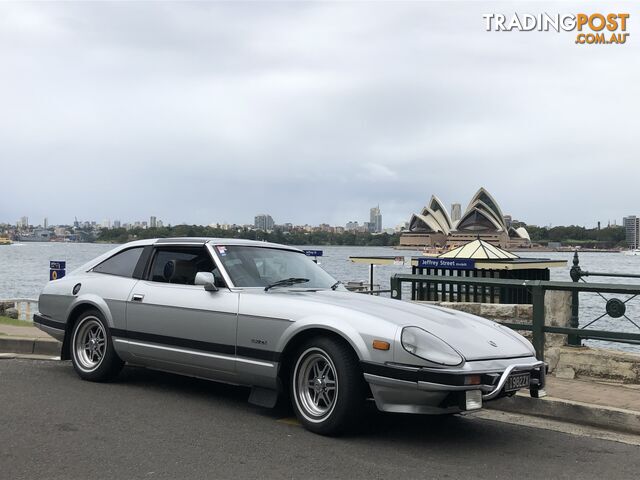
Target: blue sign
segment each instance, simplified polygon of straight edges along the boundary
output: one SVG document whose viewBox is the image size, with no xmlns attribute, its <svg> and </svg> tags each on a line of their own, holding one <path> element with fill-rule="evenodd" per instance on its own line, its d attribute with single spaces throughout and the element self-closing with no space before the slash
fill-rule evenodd
<svg viewBox="0 0 640 480">
<path fill-rule="evenodd" d="M 303 250 L 303 251 L 306 256 L 319 257 L 323 256 L 323 251 L 321 250 Z"/>
<path fill-rule="evenodd" d="M 425 268 L 448 269 L 455 270 L 471 270 L 475 269 L 475 260 L 469 259 L 443 258 L 433 258 L 423 257 L 418 259 L 418 268 Z"/>
<path fill-rule="evenodd" d="M 50 281 L 56 280 L 64 277 L 66 272 L 66 261 L 50 261 Z"/>
</svg>

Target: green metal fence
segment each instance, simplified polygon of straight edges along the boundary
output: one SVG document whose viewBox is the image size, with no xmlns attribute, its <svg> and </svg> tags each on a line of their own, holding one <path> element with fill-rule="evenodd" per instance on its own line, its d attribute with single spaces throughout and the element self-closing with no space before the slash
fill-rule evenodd
<svg viewBox="0 0 640 480">
<path fill-rule="evenodd" d="M 513 280 L 486 278 L 471 278 L 449 277 L 409 274 L 397 274 L 391 277 L 391 298 L 401 300 L 403 284 L 410 284 L 414 293 L 420 284 L 440 283 L 445 292 L 452 292 L 472 288 L 474 292 L 478 292 L 480 298 L 489 298 L 492 292 L 498 291 L 502 288 L 521 289 L 531 294 L 533 309 L 533 319 L 532 324 L 502 323 L 515 330 L 531 331 L 533 335 L 533 343 L 539 360 L 544 360 L 545 333 L 563 334 L 568 336 L 570 345 L 580 345 L 583 339 L 591 339 L 636 344 L 640 344 L 640 326 L 625 315 L 625 303 L 640 293 L 640 285 L 588 283 L 530 280 Z M 579 293 L 584 292 L 603 294 L 622 294 L 631 296 L 625 302 L 616 298 L 608 299 L 605 314 L 613 318 L 623 318 L 638 328 L 638 333 L 588 329 L 592 322 L 580 329 L 577 315 L 571 318 L 570 327 L 559 327 L 545 324 L 545 310 L 544 299 L 546 291 L 567 291 L 573 293 L 572 298 L 576 301 Z"/>
</svg>

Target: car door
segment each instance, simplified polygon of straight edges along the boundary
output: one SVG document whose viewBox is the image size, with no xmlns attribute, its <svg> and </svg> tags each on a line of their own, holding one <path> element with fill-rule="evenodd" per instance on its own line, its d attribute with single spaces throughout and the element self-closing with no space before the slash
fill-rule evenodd
<svg viewBox="0 0 640 480">
<path fill-rule="evenodd" d="M 236 337 L 237 323 L 238 293 L 232 292 L 221 283 L 218 291 L 206 291 L 203 286 L 194 285 L 195 274 L 199 271 L 210 271 L 223 282 L 213 259 L 204 244 L 180 246 L 155 246 L 151 261 L 144 278 L 133 287 L 127 308 L 127 339 L 132 354 L 145 364 L 159 368 L 213 378 L 235 374 Z"/>
</svg>

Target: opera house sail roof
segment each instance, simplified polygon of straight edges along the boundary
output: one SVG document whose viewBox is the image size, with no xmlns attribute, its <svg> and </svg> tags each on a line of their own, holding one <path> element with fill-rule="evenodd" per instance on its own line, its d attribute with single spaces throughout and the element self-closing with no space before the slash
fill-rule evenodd
<svg viewBox="0 0 640 480">
<path fill-rule="evenodd" d="M 416 230 L 430 232 L 438 232 L 447 235 L 453 230 L 453 225 L 450 217 L 446 209 L 440 200 L 433 194 L 428 205 L 423 208 L 420 214 L 413 214 L 410 221 L 410 230 Z"/>
<path fill-rule="evenodd" d="M 473 196 L 466 209 L 459 220 L 453 222 L 442 201 L 433 194 L 427 205 L 418 213 L 413 214 L 410 219 L 408 231 L 404 233 L 405 241 L 401 240 L 401 245 L 409 246 L 413 245 L 454 246 L 471 241 L 478 235 L 495 245 L 506 246 L 526 246 L 530 244 L 529 234 L 524 227 L 514 228 L 508 225 L 498 203 L 486 189 L 480 188 Z"/>
</svg>

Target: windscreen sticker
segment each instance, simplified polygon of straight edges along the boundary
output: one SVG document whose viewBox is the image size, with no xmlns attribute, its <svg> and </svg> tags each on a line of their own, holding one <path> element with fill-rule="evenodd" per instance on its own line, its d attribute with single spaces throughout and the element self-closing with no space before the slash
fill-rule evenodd
<svg viewBox="0 0 640 480">
<path fill-rule="evenodd" d="M 226 247 L 224 246 L 216 246 L 217 249 L 219 254 L 222 256 L 225 256 L 226 254 Z"/>
</svg>

